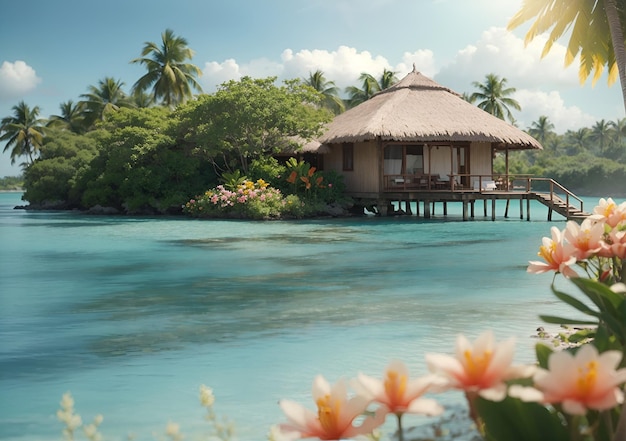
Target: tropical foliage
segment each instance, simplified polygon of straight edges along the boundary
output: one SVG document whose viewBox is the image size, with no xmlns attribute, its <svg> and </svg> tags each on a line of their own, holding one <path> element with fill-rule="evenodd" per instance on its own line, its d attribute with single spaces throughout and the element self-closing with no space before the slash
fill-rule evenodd
<svg viewBox="0 0 626 441">
<path fill-rule="evenodd" d="M 597 122 L 591 127 L 584 127 L 577 130 L 570 130 L 560 135 L 554 131 L 552 122 L 543 115 L 526 130 L 543 144 L 544 151 L 509 152 L 509 173 L 514 174 L 529 174 L 540 177 L 550 177 L 574 192 L 587 195 L 610 194 L 622 197 L 624 190 L 614 184 L 618 182 L 626 182 L 626 140 L 623 130 L 626 119 L 607 122 L 603 120 Z M 504 156 L 497 156 L 494 162 L 494 170 L 498 173 L 505 173 Z"/>
<path fill-rule="evenodd" d="M 83 99 L 79 104 L 84 107 L 84 115 L 86 127 L 91 127 L 98 121 L 105 121 L 108 116 L 113 112 L 118 110 L 123 107 L 132 107 L 133 105 L 131 100 L 123 89 L 124 83 L 111 77 L 106 77 L 98 82 L 97 86 L 92 85 L 88 87 L 88 93 L 80 95 Z"/>
<path fill-rule="evenodd" d="M 19 157 L 26 156 L 27 161 L 21 164 L 24 169 L 34 162 L 43 143 L 45 131 L 44 120 L 39 118 L 40 109 L 37 105 L 31 109 L 23 100 L 13 107 L 13 115 L 3 118 L 0 123 L 0 141 L 6 141 L 3 153 L 10 149 L 11 164 L 14 164 Z"/>
<path fill-rule="evenodd" d="M 162 41 L 160 46 L 152 42 L 146 42 L 139 58 L 134 59 L 130 62 L 141 64 L 149 71 L 144 75 L 133 85 L 133 94 L 141 93 L 151 88 L 154 102 L 161 102 L 168 107 L 173 107 L 192 97 L 192 89 L 202 92 L 201 87 L 197 81 L 196 77 L 201 75 L 201 70 L 196 66 L 186 61 L 193 58 L 194 51 L 187 47 L 188 42 L 184 37 L 175 36 L 172 30 L 168 29 L 161 34 Z"/>
<path fill-rule="evenodd" d="M 507 119 L 511 122 L 516 121 L 510 109 L 521 110 L 520 104 L 509 96 L 514 93 L 516 89 L 511 87 L 506 87 L 507 79 L 498 76 L 494 74 L 487 74 L 484 83 L 474 82 L 471 84 L 479 90 L 470 95 L 469 101 L 475 104 L 480 108 L 493 115 L 501 119 Z"/>
<path fill-rule="evenodd" d="M 339 95 L 339 88 L 336 87 L 334 82 L 326 80 L 324 74 L 321 70 L 317 70 L 313 73 L 310 73 L 308 78 L 303 81 L 306 85 L 310 86 L 318 92 L 322 94 L 323 98 L 322 105 L 333 112 L 335 114 L 339 114 L 345 111 L 345 104 Z"/>
<path fill-rule="evenodd" d="M 601 77 L 605 67 L 608 68 L 608 84 L 614 83 L 618 75 L 621 83 L 625 109 L 626 107 L 626 49 L 625 45 L 626 11 L 623 3 L 618 0 L 576 0 L 524 0 L 521 8 L 508 24 L 508 29 L 513 29 L 530 20 L 535 20 L 527 32 L 525 40 L 527 44 L 536 37 L 550 31 L 542 55 L 546 55 L 551 49 L 556 41 L 561 38 L 566 31 L 571 31 L 565 57 L 566 66 L 570 64 L 580 55 L 579 77 L 582 84 L 593 73 L 593 84 Z"/>
<path fill-rule="evenodd" d="M 194 217 L 202 217 L 221 218 L 219 217 L 254 219 L 275 219 L 283 217 L 295 210 L 290 209 L 302 204 L 297 198 L 285 198 L 280 190 L 273 188 L 267 183 L 261 179 L 255 182 L 244 180 L 231 190 L 224 185 L 220 185 L 189 201 L 183 207 L 183 212 Z"/>
<path fill-rule="evenodd" d="M 178 108 L 177 115 L 181 120 L 178 135 L 184 142 L 193 143 L 206 158 L 212 162 L 216 170 L 229 172 L 239 169 L 247 175 L 250 161 L 261 156 L 275 154 L 319 135 L 325 123 L 331 120 L 332 114 L 328 111 L 319 107 L 321 96 L 297 80 L 288 81 L 279 86 L 275 84 L 276 78 L 256 79 L 245 77 L 238 81 L 230 81 L 223 84 L 215 94 L 203 96 Z"/>
</svg>

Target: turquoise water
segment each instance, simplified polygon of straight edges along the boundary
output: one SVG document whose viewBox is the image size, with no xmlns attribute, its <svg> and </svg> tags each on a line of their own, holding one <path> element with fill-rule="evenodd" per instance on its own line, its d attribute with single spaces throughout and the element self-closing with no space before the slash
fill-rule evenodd
<svg viewBox="0 0 626 441">
<path fill-rule="evenodd" d="M 500 340 L 514 335 L 518 341 L 517 362 L 531 362 L 539 313 L 573 315 L 549 293 L 550 275 L 526 274 L 527 260 L 534 260 L 543 235 L 548 237 L 550 225 L 565 226 L 562 219 L 546 222 L 546 211 L 541 205 L 531 205 L 531 221 L 521 221 L 513 203 L 510 220 L 501 218 L 505 206 L 498 206 L 498 219 L 462 221 L 459 207 L 449 206 L 449 216 L 426 220 L 414 217 L 305 220 L 292 222 L 201 221 L 178 218 L 139 218 L 91 216 L 65 212 L 34 212 L 12 209 L 21 203 L 17 193 L 0 193 L 0 392 L 0 440 L 60 440 L 62 428 L 55 415 L 62 393 L 71 391 L 85 423 L 101 412 L 105 417 L 101 430 L 108 440 L 123 439 L 132 432 L 138 440 L 154 439 L 153 432 L 162 433 L 168 421 L 176 421 L 190 437 L 207 429 L 197 395 L 201 383 L 213 388 L 217 398 L 215 412 L 234 421 L 239 441 L 263 440 L 270 426 L 283 420 L 277 401 L 285 397 L 311 405 L 310 390 L 313 377 L 320 373 L 332 382 L 362 372 L 378 377 L 391 358 L 404 359 L 416 375 L 425 373 L 424 352 L 452 352 L 456 335 L 462 331 L 470 337 L 491 328 Z M 452 392 L 439 398 L 445 403 L 461 402 Z M 585 208 L 592 209 L 598 199 L 589 199 Z"/>
</svg>

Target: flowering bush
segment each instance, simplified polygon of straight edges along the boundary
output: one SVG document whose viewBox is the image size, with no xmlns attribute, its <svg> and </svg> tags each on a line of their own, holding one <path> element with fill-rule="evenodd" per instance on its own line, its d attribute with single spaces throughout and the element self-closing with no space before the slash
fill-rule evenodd
<svg viewBox="0 0 626 441">
<path fill-rule="evenodd" d="M 261 219 L 279 218 L 284 211 L 288 212 L 293 201 L 289 204 L 285 201 L 281 192 L 260 178 L 255 182 L 245 180 L 232 190 L 227 189 L 224 185 L 220 185 L 189 201 L 183 207 L 183 212 L 195 217 L 217 217 Z"/>
</svg>

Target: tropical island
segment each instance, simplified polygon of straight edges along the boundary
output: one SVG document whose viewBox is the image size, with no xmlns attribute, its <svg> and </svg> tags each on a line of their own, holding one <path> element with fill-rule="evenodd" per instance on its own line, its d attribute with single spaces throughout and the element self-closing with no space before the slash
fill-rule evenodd
<svg viewBox="0 0 626 441">
<path fill-rule="evenodd" d="M 525 187 L 528 193 L 533 179 L 554 183 L 568 194 L 625 196 L 626 188 L 614 184 L 626 181 L 626 119 L 598 122 L 593 126 L 557 135 L 549 118 L 542 116 L 524 131 L 516 127 L 512 111 L 521 108 L 510 96 L 515 90 L 505 79 L 491 73 L 481 82 L 475 81 L 476 92 L 459 94 L 421 75 L 416 69 L 400 81 L 397 72 L 385 70 L 379 78 L 363 72 L 360 86 L 348 87 L 343 93 L 319 70 L 277 85 L 276 78 L 249 78 L 226 82 L 213 94 L 203 93 L 196 79 L 201 70 L 189 62 L 193 54 L 186 41 L 169 29 L 162 33 L 160 44 L 148 42 L 133 62 L 145 66 L 147 71 L 126 93 L 122 82 L 110 76 L 89 87 L 77 103 L 70 100 L 60 105 L 60 114 L 41 120 L 39 107 L 20 102 L 13 107 L 13 115 L 1 119 L 0 138 L 14 163 L 22 159 L 23 177 L 3 179 L 3 189 L 23 189 L 28 209 L 67 209 L 110 214 L 183 214 L 207 217 L 273 218 L 360 214 L 365 206 L 386 214 L 390 200 L 424 201 L 426 211 L 428 201 L 462 200 L 459 192 L 509 191 Z M 441 124 L 430 131 L 417 127 L 387 129 L 399 119 L 399 113 L 376 114 L 386 99 L 402 88 L 401 94 L 416 90 L 445 91 L 425 109 L 416 109 L 413 103 L 403 102 L 401 109 L 408 121 L 420 123 L 436 109 L 444 108 L 450 118 L 445 122 L 438 113 L 432 120 Z M 370 116 L 387 119 L 366 137 Z M 362 143 L 369 139 L 374 147 L 366 154 Z M 485 123 L 488 129 L 476 135 L 478 125 Z M 375 186 L 373 190 L 362 180 L 368 176 Z M 433 191 L 440 191 L 438 199 L 431 198 Z M 462 127 L 449 126 L 464 119 Z M 360 126 L 348 123 L 358 117 Z"/>
</svg>

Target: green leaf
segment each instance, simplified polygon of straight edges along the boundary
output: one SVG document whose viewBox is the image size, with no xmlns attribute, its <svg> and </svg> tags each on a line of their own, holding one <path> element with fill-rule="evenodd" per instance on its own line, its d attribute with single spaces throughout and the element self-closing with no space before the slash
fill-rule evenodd
<svg viewBox="0 0 626 441">
<path fill-rule="evenodd" d="M 547 369 L 548 359 L 553 352 L 552 348 L 544 344 L 536 344 L 535 347 L 536 357 L 540 367 Z"/>
<path fill-rule="evenodd" d="M 555 316 L 543 315 L 539 315 L 540 318 L 547 323 L 556 324 L 569 324 L 592 325 L 597 325 L 597 321 L 587 321 L 583 320 L 569 319 Z"/>
<path fill-rule="evenodd" d="M 618 309 L 625 301 L 624 297 L 617 293 L 612 291 L 608 286 L 595 280 L 582 278 L 574 278 L 576 279 L 571 279 L 573 283 L 600 307 L 604 306 L 604 302 L 599 302 L 600 299 L 604 299 L 610 302 L 613 308 Z M 597 298 L 597 300 L 593 298 Z"/>
<path fill-rule="evenodd" d="M 578 310 L 588 315 L 596 316 L 599 314 L 584 303 L 572 296 L 568 294 L 558 291 L 553 285 L 552 290 L 556 297 Z"/>
<path fill-rule="evenodd" d="M 550 412 L 547 408 L 537 403 L 528 403 L 514 398 L 508 397 L 500 402 L 493 402 L 480 398 L 476 400 L 476 409 L 483 421 L 486 439 L 490 441 L 568 441 L 569 439 L 567 431 L 558 415 Z"/>
</svg>

